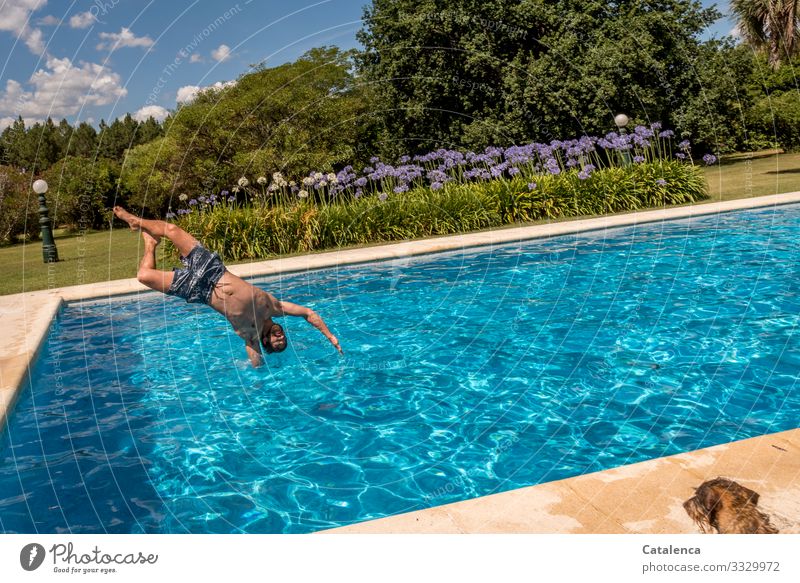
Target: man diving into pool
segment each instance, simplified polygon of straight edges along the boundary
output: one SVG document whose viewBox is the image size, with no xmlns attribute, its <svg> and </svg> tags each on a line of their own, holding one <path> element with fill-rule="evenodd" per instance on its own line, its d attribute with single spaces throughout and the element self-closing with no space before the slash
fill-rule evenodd
<svg viewBox="0 0 800 583">
<path fill-rule="evenodd" d="M 281 352 L 287 348 L 287 340 L 283 328 L 271 319 L 277 316 L 295 316 L 302 317 L 317 329 L 342 353 L 338 340 L 330 331 L 319 315 L 309 308 L 276 299 L 273 295 L 252 285 L 228 271 L 217 254 L 209 251 L 196 239 L 176 225 L 158 220 L 148 220 L 137 217 L 117 205 L 113 210 L 114 214 L 129 225 L 132 231 L 140 231 L 144 240 L 144 254 L 137 273 L 137 280 L 151 289 L 170 295 L 176 295 L 191 303 L 205 303 L 226 317 L 238 335 L 243 339 L 250 362 L 256 367 L 263 364 L 261 346 L 268 353 Z M 184 269 L 176 268 L 169 272 L 156 269 L 155 250 L 162 237 L 167 237 L 180 252 Z"/>
</svg>

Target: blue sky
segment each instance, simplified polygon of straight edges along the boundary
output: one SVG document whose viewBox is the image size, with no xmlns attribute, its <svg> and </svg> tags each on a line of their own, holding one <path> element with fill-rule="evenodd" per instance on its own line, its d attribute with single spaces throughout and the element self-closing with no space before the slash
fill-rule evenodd
<svg viewBox="0 0 800 583">
<path fill-rule="evenodd" d="M 355 37 L 366 0 L 159 0 L 36 0 L 0 0 L 0 55 L 6 54 L 0 73 L 0 129 L 20 114 L 27 120 L 66 117 L 69 121 L 85 120 L 96 125 L 102 119 L 110 120 L 130 112 L 142 117 L 151 114 L 161 118 L 181 100 L 190 99 L 197 89 L 233 80 L 256 64 L 276 65 L 293 60 L 312 47 L 330 44 L 346 48 L 358 47 Z M 734 23 L 723 18 L 709 30 L 710 37 L 728 35 Z M 716 2 L 721 11 L 727 12 L 727 1 Z M 703 0 L 705 6 L 715 2 Z"/>
</svg>

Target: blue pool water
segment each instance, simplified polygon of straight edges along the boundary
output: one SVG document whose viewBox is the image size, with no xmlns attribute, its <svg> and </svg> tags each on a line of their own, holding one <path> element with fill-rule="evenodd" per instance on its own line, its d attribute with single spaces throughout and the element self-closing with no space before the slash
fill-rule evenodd
<svg viewBox="0 0 800 583">
<path fill-rule="evenodd" d="M 33 373 L 34 392 L 25 390 L 0 441 L 0 532 L 308 532 L 548 481 L 799 426 L 800 393 L 795 388 L 800 357 L 795 330 L 800 312 L 799 205 L 570 236 L 259 280 L 259 285 L 283 298 L 316 308 L 338 336 L 346 354 L 340 359 L 322 336 L 300 319 L 286 319 L 291 349 L 268 358 L 266 368 L 250 369 L 242 345 L 222 317 L 209 309 L 157 294 L 109 303 L 72 304 L 63 310 Z"/>
</svg>

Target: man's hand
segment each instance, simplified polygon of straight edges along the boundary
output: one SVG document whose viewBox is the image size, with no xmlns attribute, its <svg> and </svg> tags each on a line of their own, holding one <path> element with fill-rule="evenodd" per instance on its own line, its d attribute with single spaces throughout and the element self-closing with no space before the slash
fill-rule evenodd
<svg viewBox="0 0 800 583">
<path fill-rule="evenodd" d="M 329 338 L 329 340 L 339 353 L 343 355 L 343 351 L 339 344 L 338 340 L 335 336 L 331 335 Z"/>
</svg>

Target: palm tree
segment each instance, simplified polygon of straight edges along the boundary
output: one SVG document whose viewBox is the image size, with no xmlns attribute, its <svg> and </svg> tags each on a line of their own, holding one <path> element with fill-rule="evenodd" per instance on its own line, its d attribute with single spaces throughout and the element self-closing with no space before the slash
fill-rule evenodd
<svg viewBox="0 0 800 583">
<path fill-rule="evenodd" d="M 786 60 L 794 55 L 800 47 L 800 0 L 731 0 L 731 8 L 738 21 L 738 28 L 744 40 L 757 49 L 766 49 L 769 64 L 776 69 Z"/>
</svg>

